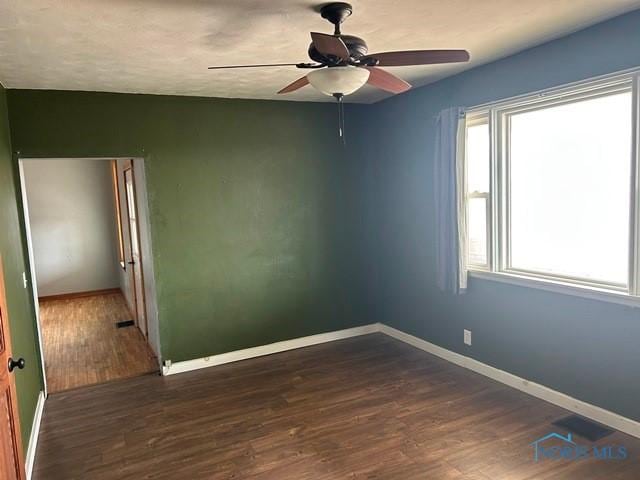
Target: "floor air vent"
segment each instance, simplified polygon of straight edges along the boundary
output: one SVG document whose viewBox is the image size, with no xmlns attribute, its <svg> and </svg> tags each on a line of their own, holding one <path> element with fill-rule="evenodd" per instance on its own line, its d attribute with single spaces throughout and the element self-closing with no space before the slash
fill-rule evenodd
<svg viewBox="0 0 640 480">
<path fill-rule="evenodd" d="M 553 425 L 561 427 L 569 431 L 590 441 L 594 442 L 614 433 L 614 430 L 609 429 L 587 419 L 576 415 L 572 415 L 553 422 Z"/>
<path fill-rule="evenodd" d="M 135 324 L 133 320 L 123 320 L 125 321 L 120 321 L 116 323 L 116 327 L 119 328 L 123 328 L 132 326 Z"/>
</svg>

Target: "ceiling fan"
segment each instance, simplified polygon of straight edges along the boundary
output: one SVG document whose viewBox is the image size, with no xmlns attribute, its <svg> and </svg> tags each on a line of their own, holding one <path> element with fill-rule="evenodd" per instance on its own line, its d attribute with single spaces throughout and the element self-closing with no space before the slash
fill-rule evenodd
<svg viewBox="0 0 640 480">
<path fill-rule="evenodd" d="M 320 10 L 320 15 L 334 25 L 334 35 L 315 32 L 311 32 L 312 42 L 308 49 L 308 54 L 313 63 L 289 63 L 219 66 L 208 67 L 213 70 L 219 69 L 290 66 L 312 71 L 281 89 L 277 94 L 286 94 L 297 90 L 309 84 L 324 94 L 334 96 L 341 104 L 343 96 L 352 94 L 366 84 L 394 94 L 405 92 L 411 88 L 410 84 L 393 74 L 379 67 L 423 65 L 462 62 L 468 61 L 470 57 L 466 50 L 419 50 L 397 51 L 369 54 L 366 42 L 359 37 L 342 34 L 340 27 L 344 20 L 352 14 L 353 9 L 350 4 L 342 2 L 334 2 L 323 5 Z"/>
</svg>

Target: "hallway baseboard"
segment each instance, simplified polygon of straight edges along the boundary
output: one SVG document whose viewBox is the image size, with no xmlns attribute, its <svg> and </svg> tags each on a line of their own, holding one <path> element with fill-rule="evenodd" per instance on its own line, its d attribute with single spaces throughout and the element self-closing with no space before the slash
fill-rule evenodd
<svg viewBox="0 0 640 480">
<path fill-rule="evenodd" d="M 25 456 L 25 461 L 26 479 L 31 480 L 33 471 L 38 440 L 45 401 L 45 395 L 43 391 L 40 391 L 37 402 L 28 444 Z"/>
<path fill-rule="evenodd" d="M 59 300 L 79 298 L 92 296 L 112 294 L 116 294 L 121 292 L 121 290 L 118 286 L 118 288 L 114 288 L 77 292 L 73 292 L 69 293 L 52 295 L 44 296 L 39 296 L 38 299 L 40 301 L 44 301 Z"/>
</svg>

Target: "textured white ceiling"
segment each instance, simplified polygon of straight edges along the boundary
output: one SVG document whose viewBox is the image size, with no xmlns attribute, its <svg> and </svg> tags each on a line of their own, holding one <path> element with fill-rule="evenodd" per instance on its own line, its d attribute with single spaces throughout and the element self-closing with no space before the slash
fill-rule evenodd
<svg viewBox="0 0 640 480">
<path fill-rule="evenodd" d="M 332 100 L 307 87 L 286 96 L 275 95 L 275 91 L 306 73 L 293 67 L 208 71 L 206 66 L 231 64 L 295 62 L 306 61 L 310 30 L 331 33 L 333 27 L 315 12 L 316 2 L 301 0 L 0 0 L 0 81 L 8 88 L 55 89 L 313 101 Z M 390 50 L 438 48 L 464 48 L 470 51 L 473 60 L 466 65 L 389 68 L 396 74 L 418 86 L 563 35 L 597 22 L 640 7 L 639 0 L 353 0 L 354 12 L 343 27 L 343 32 L 365 38 L 371 52 Z M 372 102 L 388 96 L 368 86 L 348 99 L 360 102 Z"/>
</svg>

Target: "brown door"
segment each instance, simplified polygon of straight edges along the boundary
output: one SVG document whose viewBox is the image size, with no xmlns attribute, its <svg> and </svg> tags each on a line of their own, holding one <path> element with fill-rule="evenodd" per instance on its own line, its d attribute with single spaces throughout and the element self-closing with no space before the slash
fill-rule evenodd
<svg viewBox="0 0 640 480">
<path fill-rule="evenodd" d="M 0 480 L 23 480 L 25 476 L 21 437 L 17 405 L 17 400 L 14 376 L 17 370 L 24 367 L 24 361 L 18 361 L 14 363 L 11 357 L 11 347 L 6 303 L 2 262 L 0 257 Z M 8 371 L 11 367 L 13 372 Z"/>
<path fill-rule="evenodd" d="M 139 230 L 134 175 L 132 165 L 124 170 L 124 178 L 130 240 L 130 247 L 131 257 L 127 263 L 130 268 L 134 294 L 135 311 L 136 321 L 139 328 L 146 338 L 148 337 L 145 305 L 144 284 L 140 251 Z"/>
</svg>

